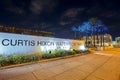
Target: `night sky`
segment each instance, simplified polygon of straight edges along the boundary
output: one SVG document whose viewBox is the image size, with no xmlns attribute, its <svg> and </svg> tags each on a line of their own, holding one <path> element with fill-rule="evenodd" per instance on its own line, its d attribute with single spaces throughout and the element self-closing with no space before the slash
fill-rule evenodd
<svg viewBox="0 0 120 80">
<path fill-rule="evenodd" d="M 109 33 L 114 37 L 120 36 L 120 6 L 119 1 L 115 0 L 111 1 L 113 0 L 0 0 L 0 25 L 13 26 L 15 27 L 28 29 L 39 30 L 47 31 L 55 33 L 55 37 L 64 38 L 70 38 L 70 39 L 74 38 L 74 32 L 72 32 L 71 27 L 74 25 L 81 25 L 84 21 L 88 21 L 90 18 L 95 17 L 96 17 L 102 21 L 109 29 Z"/>
</svg>

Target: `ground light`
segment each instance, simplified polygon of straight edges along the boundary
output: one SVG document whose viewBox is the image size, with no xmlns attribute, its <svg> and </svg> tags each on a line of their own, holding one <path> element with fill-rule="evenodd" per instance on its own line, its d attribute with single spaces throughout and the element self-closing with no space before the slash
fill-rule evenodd
<svg viewBox="0 0 120 80">
<path fill-rule="evenodd" d="M 88 49 L 84 46 L 86 45 L 82 45 L 79 47 L 81 48 L 79 49 L 84 51 Z"/>
</svg>

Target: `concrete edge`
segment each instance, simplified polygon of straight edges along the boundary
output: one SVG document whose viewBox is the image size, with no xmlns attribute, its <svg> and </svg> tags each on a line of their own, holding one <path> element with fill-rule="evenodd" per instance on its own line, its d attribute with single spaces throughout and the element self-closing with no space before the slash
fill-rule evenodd
<svg viewBox="0 0 120 80">
<path fill-rule="evenodd" d="M 80 54 L 77 54 L 71 55 L 60 57 L 48 59 L 45 59 L 33 62 L 29 62 L 20 64 L 16 64 L 8 66 L 0 67 L 0 70 L 5 69 L 17 67 L 28 65 L 31 65 L 32 64 L 45 62 L 58 60 L 63 59 L 74 57 L 76 57 L 82 55 L 87 55 L 83 53 Z M 90 54 L 89 52 L 88 54 Z"/>
</svg>

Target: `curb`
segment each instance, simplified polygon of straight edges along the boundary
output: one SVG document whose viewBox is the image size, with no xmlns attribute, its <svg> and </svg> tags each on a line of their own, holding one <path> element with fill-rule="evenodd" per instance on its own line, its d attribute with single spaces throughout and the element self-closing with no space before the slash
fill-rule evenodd
<svg viewBox="0 0 120 80">
<path fill-rule="evenodd" d="M 63 59 L 74 57 L 76 57 L 82 55 L 87 55 L 85 54 L 84 54 L 80 53 L 82 54 L 77 54 L 71 55 L 60 57 L 48 59 L 44 59 L 39 61 L 31 62 L 30 62 L 19 64 L 12 65 L 8 66 L 0 67 L 0 70 L 5 69 L 17 67 L 28 65 L 31 65 L 32 64 L 45 62 L 58 60 Z"/>
</svg>

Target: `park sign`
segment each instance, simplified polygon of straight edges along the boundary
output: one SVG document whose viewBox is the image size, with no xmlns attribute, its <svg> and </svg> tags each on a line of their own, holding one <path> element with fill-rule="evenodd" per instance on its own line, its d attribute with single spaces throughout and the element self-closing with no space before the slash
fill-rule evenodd
<svg viewBox="0 0 120 80">
<path fill-rule="evenodd" d="M 84 41 L 80 40 L 78 40 L 65 39 L 57 38 L 46 37 L 38 36 L 26 35 L 20 34 L 6 33 L 0 32 L 0 55 L 6 55 L 21 54 L 29 54 L 38 53 L 42 53 L 55 50 L 69 50 L 73 49 L 80 50 L 85 49 L 84 45 Z"/>
</svg>

